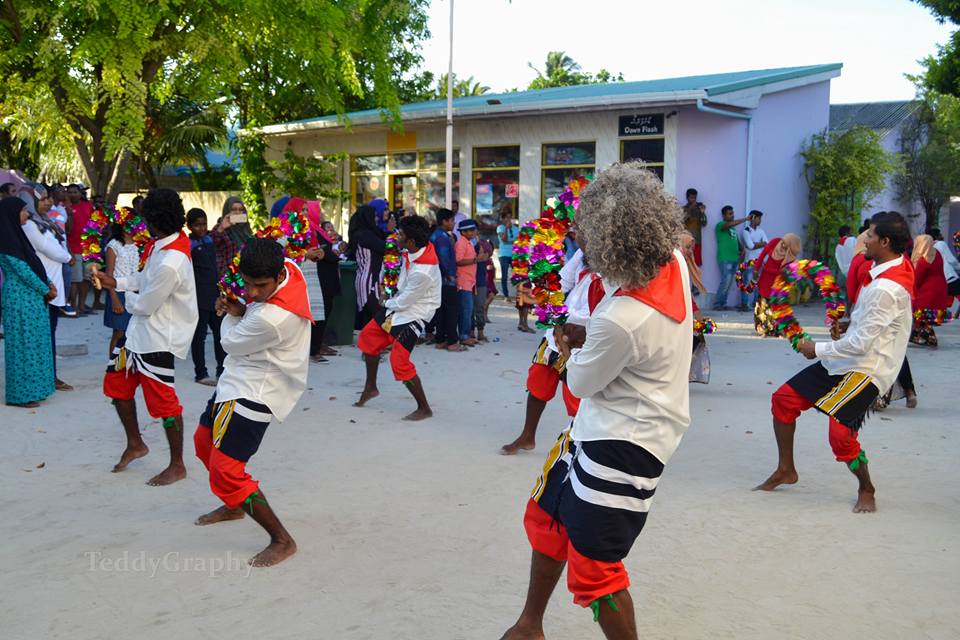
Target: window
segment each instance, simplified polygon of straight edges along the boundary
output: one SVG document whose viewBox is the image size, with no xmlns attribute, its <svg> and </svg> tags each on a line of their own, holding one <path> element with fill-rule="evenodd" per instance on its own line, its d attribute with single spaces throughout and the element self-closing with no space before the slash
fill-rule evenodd
<svg viewBox="0 0 960 640">
<path fill-rule="evenodd" d="M 475 147 L 473 169 L 473 216 L 490 215 L 497 223 L 506 218 L 518 219 L 519 190 L 519 172 L 520 146 L 499 146 L 497 147 Z"/>
<path fill-rule="evenodd" d="M 406 151 L 387 154 L 356 156 L 352 157 L 351 172 L 352 187 L 351 196 L 353 209 L 376 198 L 386 198 L 392 208 L 414 207 L 422 214 L 445 205 L 445 150 L 428 150 L 424 151 Z M 453 198 L 459 198 L 459 171 L 455 168 Z M 453 158 L 454 167 L 459 168 L 459 150 L 455 150 Z"/>
<path fill-rule="evenodd" d="M 543 204 L 549 198 L 559 196 L 573 178 L 580 177 L 594 173 L 596 161 L 596 142 L 575 142 L 573 143 L 560 143 L 544 144 L 542 148 L 542 165 L 541 198 Z"/>
<path fill-rule="evenodd" d="M 659 177 L 662 182 L 664 177 L 665 139 L 663 135 L 621 139 L 620 158 L 622 162 L 635 161 L 641 161 L 645 163 L 648 169 Z"/>
</svg>

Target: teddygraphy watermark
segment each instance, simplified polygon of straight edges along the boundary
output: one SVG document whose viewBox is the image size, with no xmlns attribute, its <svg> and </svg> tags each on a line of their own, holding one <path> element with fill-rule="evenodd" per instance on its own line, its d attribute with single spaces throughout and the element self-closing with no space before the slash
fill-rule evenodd
<svg viewBox="0 0 960 640">
<path fill-rule="evenodd" d="M 144 551 L 136 552 L 124 551 L 116 556 L 109 556 L 99 551 L 88 551 L 83 554 L 88 563 L 88 570 L 98 572 L 123 572 L 146 573 L 151 579 L 159 573 L 202 573 L 211 578 L 216 578 L 231 572 L 242 572 L 248 578 L 252 569 L 247 558 L 228 551 L 222 556 L 208 557 L 191 557 L 176 551 L 168 552 L 160 556 L 151 556 Z"/>
</svg>

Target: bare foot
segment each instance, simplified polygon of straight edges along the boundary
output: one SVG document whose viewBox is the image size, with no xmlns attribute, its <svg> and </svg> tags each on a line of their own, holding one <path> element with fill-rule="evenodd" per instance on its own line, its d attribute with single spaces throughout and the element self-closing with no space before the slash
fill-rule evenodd
<svg viewBox="0 0 960 640">
<path fill-rule="evenodd" d="M 502 455 L 514 455 L 522 450 L 527 451 L 535 449 L 535 441 L 532 439 L 528 440 L 521 437 L 510 443 L 502 446 L 499 452 Z"/>
<path fill-rule="evenodd" d="M 294 541 L 292 539 L 285 541 L 280 541 L 272 542 L 263 550 L 249 560 L 249 564 L 254 567 L 266 567 L 276 565 L 296 553 L 297 547 Z"/>
<path fill-rule="evenodd" d="M 186 478 L 186 470 L 182 463 L 175 466 L 173 465 L 169 466 L 161 472 L 145 483 L 150 486 L 164 486 L 169 485 Z"/>
<path fill-rule="evenodd" d="M 874 491 L 862 490 L 858 492 L 858 499 L 853 509 L 853 513 L 873 513 L 877 510 Z"/>
<path fill-rule="evenodd" d="M 245 515 L 241 508 L 231 509 L 225 506 L 220 507 L 199 517 L 195 522 L 196 525 L 202 526 L 216 523 L 226 521 L 242 519 Z"/>
<path fill-rule="evenodd" d="M 777 469 L 767 480 L 752 490 L 772 491 L 781 484 L 795 484 L 798 480 L 798 473 L 794 470 L 785 470 Z"/>
<path fill-rule="evenodd" d="M 433 416 L 432 410 L 428 408 L 424 409 L 418 409 L 404 417 L 403 420 L 408 421 L 418 421 L 423 420 L 429 418 Z"/>
<path fill-rule="evenodd" d="M 363 407 L 367 401 L 377 397 L 380 395 L 378 389 L 374 389 L 370 390 L 364 389 L 361 394 L 359 400 L 352 405 L 358 407 Z"/>
<path fill-rule="evenodd" d="M 141 458 L 147 455 L 149 451 L 148 447 L 145 444 L 138 447 L 132 447 L 128 446 L 123 453 L 120 460 L 111 471 L 114 473 L 118 473 L 126 469 L 130 462 L 136 459 Z"/>
<path fill-rule="evenodd" d="M 542 629 L 531 629 L 524 627 L 517 623 L 505 632 L 500 640 L 545 640 L 545 636 Z"/>
<path fill-rule="evenodd" d="M 916 408 L 918 403 L 916 394 L 908 394 L 906 398 L 906 407 L 910 409 Z"/>
</svg>

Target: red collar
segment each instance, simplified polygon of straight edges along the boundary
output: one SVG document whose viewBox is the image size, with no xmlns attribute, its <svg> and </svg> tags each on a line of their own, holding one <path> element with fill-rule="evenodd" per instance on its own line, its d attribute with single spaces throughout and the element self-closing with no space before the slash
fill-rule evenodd
<svg viewBox="0 0 960 640">
<path fill-rule="evenodd" d="M 878 275 L 875 279 L 889 279 L 901 286 L 912 296 L 914 292 L 914 283 L 915 277 L 914 268 L 910 260 L 905 257 L 901 257 L 901 264 L 888 268 Z M 874 280 L 871 277 L 869 281 Z"/>
<path fill-rule="evenodd" d="M 285 281 L 272 297 L 267 300 L 266 304 L 274 304 L 293 314 L 313 322 L 306 282 L 299 268 L 292 261 L 285 261 L 286 277 Z"/>
<path fill-rule="evenodd" d="M 190 242 L 189 238 L 184 231 L 181 230 L 175 239 L 161 248 L 160 250 L 165 250 L 169 249 L 182 252 L 188 259 L 192 261 Z M 140 257 L 140 263 L 139 270 L 142 271 L 153 252 L 156 246 L 157 240 L 152 239 L 144 245 L 143 251 Z"/>
<path fill-rule="evenodd" d="M 627 291 L 620 289 L 613 295 L 618 296 L 629 296 L 648 305 L 677 323 L 683 322 L 687 314 L 687 309 L 681 267 L 675 255 L 671 261 L 664 266 L 653 280 L 644 287 Z"/>
<path fill-rule="evenodd" d="M 433 243 L 429 242 L 425 246 L 420 256 L 412 261 L 416 264 L 435 265 L 440 264 Z M 405 265 L 408 270 L 410 267 L 409 251 L 404 251 Z"/>
</svg>

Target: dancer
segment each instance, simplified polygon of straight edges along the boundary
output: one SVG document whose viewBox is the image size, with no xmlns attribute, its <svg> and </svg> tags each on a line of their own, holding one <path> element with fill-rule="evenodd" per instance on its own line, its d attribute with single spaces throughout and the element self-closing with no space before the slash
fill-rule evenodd
<svg viewBox="0 0 960 640">
<path fill-rule="evenodd" d="M 683 257 L 675 250 L 681 229 L 679 206 L 657 178 L 638 163 L 616 164 L 601 173 L 581 193 L 577 216 L 578 240 L 584 240 L 584 259 L 609 282 L 620 282 L 620 288 L 597 305 L 587 327 L 567 322 L 558 345 L 566 358 L 570 392 L 583 399 L 571 430 L 565 431 L 554 445 L 526 508 L 524 523 L 533 550 L 529 589 L 522 613 L 502 639 L 543 638 L 543 618 L 551 593 L 567 565 L 567 582 L 576 604 L 591 608 L 606 638 L 637 639 L 628 575 L 622 562 L 642 529 L 661 474 L 689 424 L 688 374 L 692 340 L 692 317 L 689 279 Z"/>
<path fill-rule="evenodd" d="M 680 250 L 686 262 L 691 284 L 691 305 L 695 322 L 704 319 L 696 300 L 696 291 L 706 293 L 707 290 L 702 280 L 702 273 L 700 267 L 696 264 L 694 251 L 695 245 L 695 239 L 689 231 L 683 231 L 680 238 Z M 711 365 L 704 332 L 694 332 L 691 364 L 688 381 L 705 384 L 709 384 Z"/>
<path fill-rule="evenodd" d="M 916 279 L 913 303 L 914 312 L 936 312 L 941 311 L 948 314 L 952 301 L 945 276 L 943 258 L 934 245 L 934 239 L 929 235 L 924 234 L 916 237 L 911 260 L 914 266 Z M 938 340 L 934 330 L 935 323 L 926 317 L 915 318 L 910 340 L 912 344 L 937 348 Z"/>
<path fill-rule="evenodd" d="M 782 484 L 793 484 L 799 481 L 793 455 L 793 443 L 797 417 L 805 410 L 815 408 L 829 416 L 829 440 L 837 461 L 845 463 L 859 481 L 858 498 L 853 509 L 855 513 L 876 511 L 875 490 L 869 474 L 866 455 L 858 440 L 858 432 L 874 400 L 891 387 L 903 362 L 912 324 L 911 297 L 914 275 L 912 264 L 902 255 L 910 236 L 907 223 L 897 212 L 883 212 L 873 216 L 866 240 L 866 258 L 874 261 L 869 284 L 863 287 L 847 329 L 835 324 L 832 331 L 834 340 L 830 342 L 801 341 L 797 348 L 809 359 L 821 358 L 819 362 L 806 368 L 778 389 L 772 396 L 773 421 L 779 456 L 777 469 L 757 490 L 771 491 Z"/>
<path fill-rule="evenodd" d="M 754 315 L 755 328 L 758 334 L 765 337 L 775 337 L 779 334 L 776 328 L 776 324 L 770 311 L 769 302 L 773 285 L 782 268 L 798 258 L 802 248 L 802 244 L 799 236 L 788 232 L 781 238 L 775 238 L 765 245 L 755 264 L 755 270 L 759 274 L 757 286 L 757 299 L 755 304 Z"/>
<path fill-rule="evenodd" d="M 239 269 L 245 281 L 247 304 L 219 297 L 216 310 L 224 316 L 221 331 L 222 346 L 228 355 L 214 395 L 209 401 L 194 435 L 196 455 L 208 470 L 211 490 L 225 505 L 199 518 L 196 523 L 202 525 L 243 518 L 245 510 L 270 535 L 270 544 L 249 561 L 252 566 L 263 567 L 277 564 L 296 552 L 296 544 L 272 510 L 259 484 L 247 473 L 246 464 L 257 451 L 272 418 L 282 421 L 289 415 L 306 388 L 312 319 L 306 281 L 300 270 L 292 261 L 284 260 L 282 248 L 274 240 L 251 238 L 241 251 Z"/>
<path fill-rule="evenodd" d="M 126 433 L 127 445 L 113 472 L 124 471 L 133 460 L 146 456 L 149 451 L 141 436 L 134 397 L 137 387 L 141 386 L 148 411 L 152 417 L 161 419 L 170 449 L 169 466 L 146 483 L 152 486 L 168 485 L 187 477 L 182 455 L 183 435 L 182 408 L 174 387 L 174 358 L 186 359 L 198 319 L 198 312 L 189 238 L 183 230 L 185 214 L 182 202 L 176 191 L 164 188 L 150 190 L 143 202 L 143 216 L 154 239 L 145 249 L 141 260 L 142 270 L 124 277 L 116 278 L 98 271 L 93 274 L 96 286 L 125 292 L 125 306 L 131 317 L 125 336 L 115 347 L 103 381 L 104 394 L 111 398 Z"/>
<path fill-rule="evenodd" d="M 580 402 L 569 390 L 566 380 L 566 358 L 561 355 L 556 339 L 562 329 L 547 329 L 533 357 L 526 380 L 527 396 L 525 419 L 521 434 L 512 442 L 501 447 L 501 455 L 513 455 L 522 450 L 534 450 L 535 438 L 540 419 L 549 401 L 554 398 L 558 387 L 562 387 L 562 396 L 568 416 L 572 418 L 576 415 Z M 565 294 L 565 300 L 569 313 L 568 322 L 585 326 L 593 308 L 603 299 L 605 292 L 600 276 L 591 272 L 584 263 L 582 246 L 560 271 L 561 289 Z"/>
<path fill-rule="evenodd" d="M 433 416 L 415 367 L 410 359 L 411 353 L 429 320 L 440 305 L 442 285 L 437 255 L 430 238 L 429 224 L 421 216 L 407 216 L 400 221 L 398 243 L 403 251 L 403 263 L 398 280 L 397 293 L 385 302 L 385 308 L 380 308 L 373 319 L 363 328 L 358 339 L 358 347 L 363 353 L 366 366 L 366 382 L 360 398 L 353 406 L 361 407 L 379 395 L 377 380 L 380 354 L 392 345 L 390 352 L 390 362 L 395 378 L 405 384 L 417 403 L 417 410 L 405 416 L 403 420 L 417 421 Z"/>
</svg>

